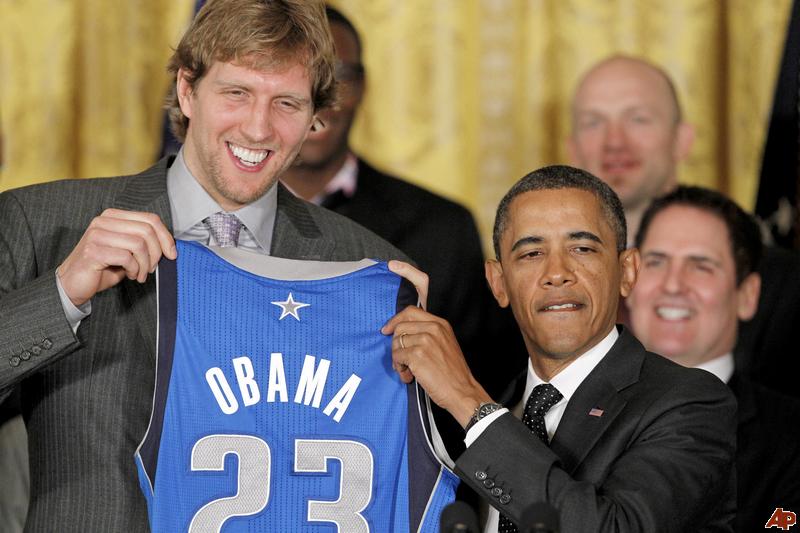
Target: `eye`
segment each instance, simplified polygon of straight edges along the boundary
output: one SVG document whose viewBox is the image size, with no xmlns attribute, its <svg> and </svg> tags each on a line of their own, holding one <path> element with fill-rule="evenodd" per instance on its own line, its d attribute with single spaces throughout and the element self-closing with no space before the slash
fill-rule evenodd
<svg viewBox="0 0 800 533">
<path fill-rule="evenodd" d="M 596 251 L 593 247 L 585 245 L 580 245 L 582 246 L 577 246 L 573 248 L 574 251 L 580 254 L 588 254 L 592 253 Z"/>
<path fill-rule="evenodd" d="M 652 121 L 650 117 L 646 115 L 639 114 L 631 116 L 631 121 L 635 124 L 648 124 Z"/>
<path fill-rule="evenodd" d="M 520 256 L 521 259 L 534 259 L 543 255 L 542 251 L 540 250 L 528 250 L 521 253 Z"/>
<path fill-rule="evenodd" d="M 584 116 L 579 119 L 577 124 L 579 129 L 589 129 L 597 127 L 602 123 L 601 119 L 597 116 Z"/>
<path fill-rule="evenodd" d="M 292 99 L 285 98 L 277 100 L 277 105 L 282 111 L 292 112 L 300 110 L 302 106 L 300 103 Z"/>
<path fill-rule="evenodd" d="M 225 91 L 225 95 L 231 98 L 235 99 L 239 99 L 243 98 L 247 95 L 246 91 L 243 90 L 238 88 L 232 88 Z"/>
<path fill-rule="evenodd" d="M 695 270 L 706 274 L 710 274 L 714 272 L 714 270 L 711 265 L 710 265 L 706 263 L 696 263 L 695 266 Z"/>
<path fill-rule="evenodd" d="M 650 257 L 652 258 L 647 258 L 642 262 L 642 266 L 646 268 L 658 268 L 664 264 L 664 260 L 661 258 L 654 258 Z"/>
</svg>

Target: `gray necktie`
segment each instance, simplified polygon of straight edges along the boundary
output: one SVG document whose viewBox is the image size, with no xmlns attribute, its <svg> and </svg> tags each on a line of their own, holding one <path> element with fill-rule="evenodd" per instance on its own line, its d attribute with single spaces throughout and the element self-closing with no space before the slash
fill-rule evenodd
<svg viewBox="0 0 800 533">
<path fill-rule="evenodd" d="M 218 246 L 223 247 L 237 247 L 242 223 L 235 214 L 223 212 L 218 212 L 205 219 L 205 221 Z"/>
<path fill-rule="evenodd" d="M 544 417 L 546 413 L 550 408 L 561 400 L 563 396 L 555 387 L 548 383 L 538 385 L 534 388 L 526 403 L 522 420 L 529 429 L 544 443 L 548 445 L 548 440 Z M 516 533 L 518 530 L 511 521 L 505 516 L 501 514 L 498 527 L 498 533 Z"/>
</svg>

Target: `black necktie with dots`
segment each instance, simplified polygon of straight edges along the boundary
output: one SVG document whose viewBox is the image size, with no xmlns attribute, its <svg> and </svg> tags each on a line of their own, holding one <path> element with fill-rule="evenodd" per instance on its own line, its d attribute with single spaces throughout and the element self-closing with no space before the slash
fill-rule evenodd
<svg viewBox="0 0 800 533">
<path fill-rule="evenodd" d="M 544 417 L 547 412 L 550 408 L 561 400 L 563 396 L 555 387 L 548 383 L 544 383 L 535 387 L 529 397 L 526 403 L 522 419 L 523 422 L 543 443 L 548 444 L 548 439 Z M 501 514 L 499 520 L 498 533 L 517 533 L 518 530 L 511 520 Z"/>
</svg>

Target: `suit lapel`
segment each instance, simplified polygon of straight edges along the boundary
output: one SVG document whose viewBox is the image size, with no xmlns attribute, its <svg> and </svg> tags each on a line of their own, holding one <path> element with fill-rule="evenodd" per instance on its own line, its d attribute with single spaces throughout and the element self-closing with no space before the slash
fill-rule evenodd
<svg viewBox="0 0 800 533">
<path fill-rule="evenodd" d="M 309 260 L 330 260 L 335 247 L 335 241 L 323 236 L 306 203 L 297 198 L 278 182 L 278 191 L 277 210 L 273 233 L 270 255 L 287 258 Z"/>
<path fill-rule="evenodd" d="M 134 211 L 152 212 L 158 215 L 170 231 L 172 231 L 171 211 L 166 186 L 166 172 L 172 158 L 164 158 L 154 166 L 138 175 L 130 178 L 126 187 L 117 198 L 114 204 L 115 208 Z M 144 284 L 126 279 L 121 282 L 121 290 L 136 319 L 137 324 L 144 339 L 145 350 L 151 359 L 155 361 L 156 317 L 156 298 L 155 275 L 150 275 Z"/>
<path fill-rule="evenodd" d="M 586 378 L 573 395 L 568 404 L 551 443 L 551 448 L 561 460 L 565 471 L 572 474 L 625 407 L 627 401 L 620 391 L 638 381 L 644 357 L 644 350 L 635 338 L 623 329 L 619 338 L 609 352 Z"/>
</svg>

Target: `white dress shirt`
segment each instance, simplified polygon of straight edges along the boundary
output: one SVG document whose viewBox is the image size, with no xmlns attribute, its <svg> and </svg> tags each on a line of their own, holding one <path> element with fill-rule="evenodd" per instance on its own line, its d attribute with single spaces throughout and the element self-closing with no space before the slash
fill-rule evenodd
<svg viewBox="0 0 800 533">
<path fill-rule="evenodd" d="M 734 359 L 731 351 L 728 353 L 698 365 L 695 368 L 703 369 L 713 374 L 722 381 L 727 384 L 731 377 L 734 371 Z"/>
</svg>

